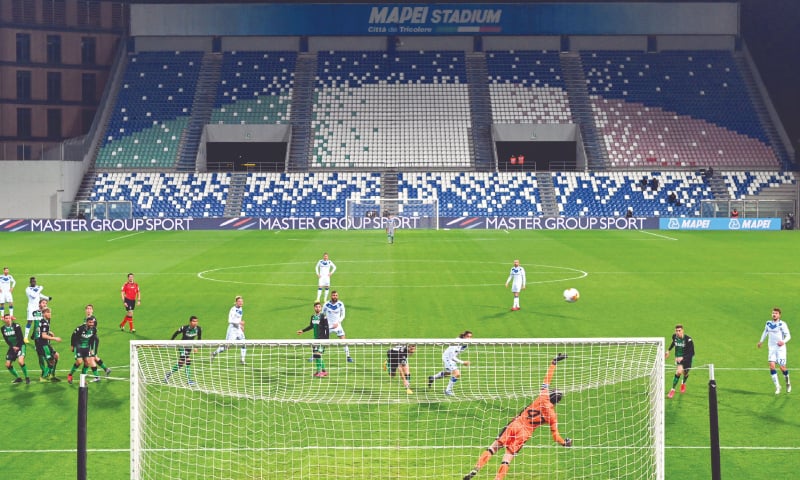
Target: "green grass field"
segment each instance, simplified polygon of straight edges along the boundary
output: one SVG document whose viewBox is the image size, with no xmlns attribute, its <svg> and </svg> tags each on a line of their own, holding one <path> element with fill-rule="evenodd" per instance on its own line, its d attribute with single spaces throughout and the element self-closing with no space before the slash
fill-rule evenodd
<svg viewBox="0 0 800 480">
<path fill-rule="evenodd" d="M 347 306 L 347 338 L 449 338 L 468 327 L 480 338 L 621 337 L 669 337 L 679 321 L 696 342 L 697 354 L 687 394 L 666 401 L 666 479 L 710 479 L 707 385 L 709 363 L 715 364 L 719 395 L 723 479 L 795 479 L 800 468 L 796 393 L 774 396 L 764 350 L 755 347 L 772 306 L 781 306 L 788 325 L 796 329 L 800 267 L 797 232 L 688 232 L 398 231 L 396 245 L 387 245 L 380 231 L 246 231 L 232 232 L 63 233 L 59 234 L 18 233 L 3 235 L 1 262 L 18 281 L 15 293 L 17 322 L 25 322 L 27 277 L 35 275 L 53 300 L 53 331 L 65 337 L 81 322 L 85 303 L 93 303 L 100 328 L 100 354 L 113 371 L 111 380 L 90 386 L 89 440 L 89 479 L 129 479 L 129 339 L 165 339 L 192 314 L 199 316 L 206 339 L 224 339 L 227 314 L 235 294 L 244 295 L 248 339 L 296 339 L 295 331 L 306 323 L 316 292 L 315 263 L 326 250 L 339 268 L 332 281 Z M 38 384 L 34 357 L 28 360 L 34 384 L 11 386 L 8 372 L 0 389 L 9 437 L 0 449 L 5 464 L 27 478 L 75 478 L 75 454 L 77 387 L 66 384 Z M 128 272 L 134 272 L 142 288 L 142 305 L 136 309 L 136 336 L 118 330 L 123 313 L 119 291 Z M 511 294 L 502 287 L 514 258 L 520 259 L 528 274 L 528 288 L 522 294 L 522 311 L 510 312 Z M 565 304 L 560 293 L 567 287 L 579 288 L 582 299 L 576 304 Z M 70 363 L 68 346 L 60 345 L 62 379 Z M 494 459 L 478 478 L 492 478 L 500 459 Z M 508 479 L 529 477 L 512 467 Z M 794 364 L 793 342 L 789 343 L 789 367 Z M 548 443 L 545 433 L 532 442 Z M 416 382 L 423 382 L 422 372 L 414 371 Z"/>
</svg>

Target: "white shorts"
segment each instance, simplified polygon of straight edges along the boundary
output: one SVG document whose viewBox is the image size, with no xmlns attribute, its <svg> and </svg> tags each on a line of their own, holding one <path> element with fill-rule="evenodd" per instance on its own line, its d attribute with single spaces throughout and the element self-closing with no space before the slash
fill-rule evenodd
<svg viewBox="0 0 800 480">
<path fill-rule="evenodd" d="M 768 362 L 773 362 L 781 366 L 785 366 L 787 361 L 787 350 L 784 344 L 784 347 L 771 348 L 769 349 L 768 358 Z"/>
<path fill-rule="evenodd" d="M 229 324 L 226 335 L 226 341 L 232 341 L 245 340 L 245 335 L 243 331 L 237 326 L 232 324 Z"/>
<path fill-rule="evenodd" d="M 0 292 L 0 303 L 13 303 L 13 297 L 11 292 L 7 292 Z"/>
<path fill-rule="evenodd" d="M 37 305 L 36 307 L 30 308 L 32 307 L 28 307 L 27 312 L 27 320 L 30 321 L 36 320 L 33 314 L 39 310 Z"/>
<path fill-rule="evenodd" d="M 328 276 L 320 276 L 318 280 L 318 286 L 321 287 L 330 287 L 330 277 Z"/>
<path fill-rule="evenodd" d="M 335 328 L 330 328 L 329 330 L 330 334 L 334 334 L 339 337 L 344 337 L 345 333 L 343 329 L 341 322 L 338 327 L 334 329 Z"/>
<path fill-rule="evenodd" d="M 518 293 L 522 290 L 522 286 L 521 282 L 512 282 L 511 288 L 511 292 L 514 293 Z"/>
<path fill-rule="evenodd" d="M 450 360 L 444 362 L 444 367 L 446 371 L 450 373 L 454 371 L 459 369 L 459 365 L 456 361 L 452 360 Z"/>
</svg>

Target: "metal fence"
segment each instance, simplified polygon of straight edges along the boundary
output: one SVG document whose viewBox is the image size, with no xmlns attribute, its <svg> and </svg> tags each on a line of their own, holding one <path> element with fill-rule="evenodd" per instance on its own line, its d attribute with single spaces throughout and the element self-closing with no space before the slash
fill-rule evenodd
<svg viewBox="0 0 800 480">
<path fill-rule="evenodd" d="M 700 211 L 702 217 L 712 217 L 716 218 L 736 216 L 740 218 L 782 218 L 784 222 L 784 228 L 789 227 L 792 229 L 796 228 L 795 221 L 797 214 L 797 203 L 793 200 L 771 200 L 748 199 L 746 200 L 705 200 L 701 201 Z"/>
<path fill-rule="evenodd" d="M 63 218 L 73 218 L 97 220 L 110 219 L 127 219 L 133 217 L 132 201 L 78 201 L 76 202 L 64 202 L 62 205 L 62 212 Z"/>
</svg>

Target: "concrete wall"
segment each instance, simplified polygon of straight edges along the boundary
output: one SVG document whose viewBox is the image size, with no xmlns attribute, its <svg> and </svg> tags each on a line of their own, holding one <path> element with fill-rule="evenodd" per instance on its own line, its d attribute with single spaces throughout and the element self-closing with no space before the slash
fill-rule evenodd
<svg viewBox="0 0 800 480">
<path fill-rule="evenodd" d="M 682 36 L 657 36 L 657 42 L 658 50 L 734 50 L 736 46 L 734 36 L 720 36 L 684 35 Z"/>
<path fill-rule="evenodd" d="M 134 39 L 136 52 L 149 51 L 212 51 L 212 37 L 137 37 Z"/>
<path fill-rule="evenodd" d="M 647 36 L 621 36 L 570 36 L 569 41 L 570 51 L 593 50 L 620 50 L 647 51 Z"/>
<path fill-rule="evenodd" d="M 348 51 L 354 50 L 375 51 L 386 50 L 387 46 L 387 41 L 386 37 L 366 37 L 362 38 L 356 37 L 312 37 L 308 39 L 308 46 L 309 52 L 316 53 L 320 51 L 329 51 L 333 50 Z"/>
<path fill-rule="evenodd" d="M 3 186 L 0 190 L 0 218 L 62 218 L 62 203 L 74 200 L 85 172 L 83 162 L 39 161 L 0 161 L 0 176 L 3 180 Z"/>
<path fill-rule="evenodd" d="M 560 51 L 561 47 L 561 40 L 559 36 L 545 36 L 497 37 L 487 36 L 483 38 L 483 48 L 485 51 L 496 50 L 502 51 L 509 50 L 537 50 Z"/>
<path fill-rule="evenodd" d="M 221 41 L 222 51 L 298 51 L 300 48 L 300 41 L 299 37 L 285 37 L 277 36 L 275 37 L 223 37 Z"/>
<path fill-rule="evenodd" d="M 426 37 L 400 36 L 396 45 L 397 50 L 417 51 L 446 50 L 464 51 L 468 53 L 474 51 L 474 40 L 472 36 Z"/>
</svg>

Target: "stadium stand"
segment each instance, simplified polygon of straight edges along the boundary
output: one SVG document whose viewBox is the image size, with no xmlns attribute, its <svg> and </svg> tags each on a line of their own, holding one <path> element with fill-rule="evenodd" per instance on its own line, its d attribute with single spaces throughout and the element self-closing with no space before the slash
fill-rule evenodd
<svg viewBox="0 0 800 480">
<path fill-rule="evenodd" d="M 796 180 L 794 175 L 790 172 L 753 171 L 755 172 L 738 171 L 740 172 L 729 172 L 722 178 L 728 190 L 729 196 L 733 199 L 743 199 L 748 196 L 752 196 L 757 195 L 765 189 L 769 188 L 778 187 L 782 185 L 796 185 Z"/>
<path fill-rule="evenodd" d="M 133 217 L 168 218 L 201 217 L 222 217 L 228 186 L 230 182 L 230 174 L 224 173 L 145 173 L 105 172 L 97 174 L 89 200 L 101 202 L 114 201 L 132 201 Z"/>
<path fill-rule="evenodd" d="M 561 172 L 552 174 L 558 202 L 559 213 L 564 216 L 623 216 L 631 208 L 636 216 L 698 216 L 700 209 L 700 201 L 711 200 L 713 196 L 704 177 L 696 173 L 686 172 L 609 172 L 595 173 Z M 652 178 L 658 180 L 658 187 L 654 189 L 650 186 Z M 671 193 L 675 194 L 677 202 L 671 202 L 669 197 Z M 646 184 L 642 184 L 642 177 L 647 179 Z"/>
<path fill-rule="evenodd" d="M 444 217 L 481 216 L 513 216 L 517 217 L 540 216 L 542 212 L 537 183 L 535 174 L 528 172 L 524 174 L 514 174 L 506 172 L 442 172 L 436 173 L 426 172 L 424 173 L 405 173 L 400 175 L 398 189 L 399 199 L 439 199 L 439 216 Z"/>
<path fill-rule="evenodd" d="M 654 53 L 634 51 L 584 51 L 581 55 L 597 128 L 604 138 L 611 168 L 647 167 L 663 169 L 667 168 L 704 166 L 780 168 L 779 158 L 769 144 L 765 131 L 759 121 L 732 53 L 728 51 L 669 51 Z"/>
<path fill-rule="evenodd" d="M 211 118 L 212 124 L 281 124 L 290 122 L 291 101 L 297 52 L 284 51 L 252 51 L 246 52 L 230 51 L 223 54 L 222 75 L 216 94 L 214 109 Z"/>
<path fill-rule="evenodd" d="M 559 54 L 545 51 L 486 51 L 486 59 L 493 120 L 496 123 L 573 123 L 566 86 L 562 74 Z"/>
<path fill-rule="evenodd" d="M 416 52 L 350 51 L 319 52 L 312 125 L 313 143 L 311 169 L 328 168 L 353 168 L 365 170 L 398 169 L 441 169 L 445 168 L 470 169 L 473 165 L 470 146 L 470 105 L 463 52 L 444 51 Z"/>
<path fill-rule="evenodd" d="M 563 216 L 623 216 L 629 208 L 638 216 L 700 216 L 701 201 L 715 199 L 707 179 L 701 172 L 673 171 L 630 172 L 612 171 L 608 172 L 540 172 L 551 178 L 555 189 L 558 212 Z M 440 217 L 489 216 L 531 217 L 543 215 L 539 183 L 536 173 L 484 172 L 405 172 L 398 175 L 398 199 L 438 199 Z M 310 173 L 248 173 L 240 215 L 258 217 L 342 217 L 345 213 L 347 200 L 381 198 L 382 189 L 380 173 L 358 173 L 314 172 Z M 226 173 L 137 173 L 108 172 L 97 174 L 89 201 L 132 201 L 134 217 L 220 217 L 224 211 L 231 175 Z M 780 185 L 796 185 L 792 172 L 741 172 L 719 172 L 733 199 L 740 199 Z M 658 188 L 651 187 L 653 178 L 658 181 Z M 641 182 L 643 176 L 648 180 L 644 187 Z"/>
<path fill-rule="evenodd" d="M 203 56 L 202 52 L 141 52 L 130 56 L 125 74 L 103 142 L 95 162 L 95 168 L 171 168 L 175 165 L 182 134 L 188 123 L 191 113 L 195 90 Z"/>
<path fill-rule="evenodd" d="M 335 173 L 317 172 L 315 173 L 259 173 L 249 174 L 241 214 L 245 216 L 270 217 L 299 217 L 344 216 L 347 199 L 374 198 L 380 197 L 380 173 Z"/>
<path fill-rule="evenodd" d="M 476 172 L 471 141 L 471 91 L 467 81 L 464 51 L 326 51 L 316 53 L 316 74 L 311 101 L 312 156 L 308 171 L 288 173 L 247 173 L 239 216 L 302 217 L 344 216 L 348 199 L 376 199 L 389 190 L 382 172 L 397 171 L 397 199 L 438 199 L 440 217 L 483 216 L 529 217 L 555 213 L 565 216 L 623 216 L 631 208 L 636 216 L 699 216 L 701 202 L 723 194 L 737 200 L 779 185 L 796 184 L 792 174 L 778 172 L 779 162 L 749 101 L 733 53 L 724 51 L 675 51 L 652 53 L 625 51 L 584 51 L 580 56 L 594 113 L 594 123 L 604 139 L 610 171 L 568 172 Z M 193 93 L 204 54 L 197 52 L 144 52 L 131 55 L 105 139 L 97 158 L 96 169 L 170 169 L 174 166 L 181 135 L 191 114 Z M 558 52 L 509 50 L 485 52 L 487 83 L 493 123 L 575 123 Z M 291 51 L 225 52 L 210 121 L 215 124 L 290 123 L 298 53 Z M 232 174 L 228 173 L 98 173 L 89 201 L 131 200 L 138 217 L 223 217 Z M 716 190 L 698 168 L 717 167 Z M 544 200 L 539 186 L 552 183 L 556 200 Z M 641 187 L 641 176 L 658 180 L 658 188 Z M 235 213 L 239 203 L 233 202 L 225 214 Z"/>
</svg>

